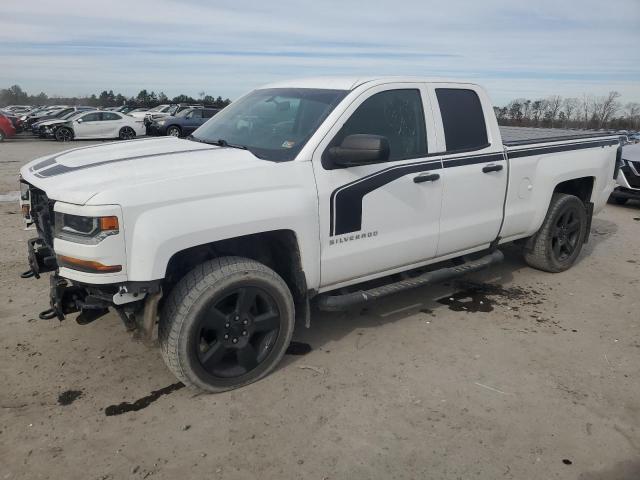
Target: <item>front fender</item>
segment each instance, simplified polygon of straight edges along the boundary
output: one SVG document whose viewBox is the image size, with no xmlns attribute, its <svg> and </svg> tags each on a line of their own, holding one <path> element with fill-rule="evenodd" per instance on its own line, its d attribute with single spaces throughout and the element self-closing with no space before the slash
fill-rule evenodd
<svg viewBox="0 0 640 480">
<path fill-rule="evenodd" d="M 319 262 L 318 211 L 315 187 L 311 176 L 302 176 L 309 179 L 301 184 L 290 182 L 288 186 L 249 188 L 244 191 L 147 205 L 132 209 L 124 209 L 128 275 L 130 281 L 146 281 L 164 278 L 168 263 L 173 255 L 188 248 L 237 237 L 277 230 L 292 230 L 298 239 L 302 265 L 309 288 L 317 288 L 320 279 Z"/>
</svg>

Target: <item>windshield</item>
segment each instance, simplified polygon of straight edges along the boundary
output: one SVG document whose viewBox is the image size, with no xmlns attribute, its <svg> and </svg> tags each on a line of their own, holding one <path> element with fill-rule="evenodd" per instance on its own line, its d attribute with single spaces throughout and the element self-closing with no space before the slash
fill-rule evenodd
<svg viewBox="0 0 640 480">
<path fill-rule="evenodd" d="M 168 106 L 166 105 L 160 105 L 158 106 L 157 106 L 148 110 L 150 112 L 160 112 Z"/>
<path fill-rule="evenodd" d="M 208 142 L 216 142 L 223 139 L 227 144 L 243 146 L 260 158 L 275 161 L 288 161 L 294 158 L 326 117 L 344 97 L 349 92 L 341 90 L 278 88 L 255 90 L 222 110 L 194 132 L 193 139 Z"/>
<path fill-rule="evenodd" d="M 78 114 L 79 111 L 77 109 L 66 114 L 61 117 L 63 119 L 69 119 L 74 116 Z"/>
<path fill-rule="evenodd" d="M 187 108 L 186 108 L 174 115 L 177 117 L 184 117 L 192 111 L 195 109 Z"/>
</svg>

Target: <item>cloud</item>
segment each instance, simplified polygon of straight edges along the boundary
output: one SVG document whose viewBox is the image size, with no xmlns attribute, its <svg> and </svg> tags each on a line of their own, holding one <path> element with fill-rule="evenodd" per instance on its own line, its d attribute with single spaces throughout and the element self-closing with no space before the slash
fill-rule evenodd
<svg viewBox="0 0 640 480">
<path fill-rule="evenodd" d="M 344 74 L 351 75 L 420 75 L 468 79 L 485 85 L 497 104 L 516 96 L 540 97 L 552 94 L 579 95 L 585 92 L 600 95 L 616 88 L 626 100 L 640 100 L 640 28 L 640 4 L 637 0 L 597 1 L 587 0 L 522 2 L 489 0 L 480 2 L 436 1 L 326 1 L 309 3 L 290 0 L 274 1 L 189 1 L 149 0 L 97 2 L 59 0 L 54 8 L 45 1 L 8 2 L 0 19 L 0 85 L 19 84 L 30 92 L 41 91 L 63 94 L 89 94 L 108 88 L 131 95 L 145 88 L 173 95 L 180 93 L 196 94 L 201 91 L 232 98 L 261 84 L 289 77 Z"/>
</svg>

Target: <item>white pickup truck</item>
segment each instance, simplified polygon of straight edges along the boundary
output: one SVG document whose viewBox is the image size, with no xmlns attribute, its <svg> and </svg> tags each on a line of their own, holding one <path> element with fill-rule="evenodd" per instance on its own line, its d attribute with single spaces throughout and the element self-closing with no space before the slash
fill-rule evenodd
<svg viewBox="0 0 640 480">
<path fill-rule="evenodd" d="M 23 278 L 51 270 L 51 307 L 41 318 L 60 318 L 79 310 L 78 323 L 89 323 L 114 308 L 127 326 L 150 338 L 157 323 L 159 341 L 168 367 L 185 384 L 215 393 L 254 382 L 274 369 L 288 346 L 296 323 L 309 325 L 311 300 L 324 310 L 340 309 L 406 289 L 458 276 L 502 260 L 499 246 L 520 239 L 527 264 L 549 272 L 560 272 L 572 266 L 589 234 L 592 213 L 601 210 L 614 188 L 621 143 L 615 135 L 576 134 L 562 137 L 503 140 L 489 98 L 481 87 L 468 83 L 392 77 L 388 78 L 320 78 L 277 83 L 247 93 L 198 129 L 190 138 L 145 139 L 82 147 L 35 160 L 21 169 L 22 210 L 27 220 L 36 224 L 38 236 L 29 241 L 29 268 Z"/>
</svg>

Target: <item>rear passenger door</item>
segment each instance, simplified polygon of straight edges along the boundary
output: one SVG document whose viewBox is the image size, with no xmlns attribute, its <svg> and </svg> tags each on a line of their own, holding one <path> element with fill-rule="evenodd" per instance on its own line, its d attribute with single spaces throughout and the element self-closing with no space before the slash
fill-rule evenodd
<svg viewBox="0 0 640 480">
<path fill-rule="evenodd" d="M 507 164 L 500 139 L 492 139 L 490 126 L 497 127 L 493 113 L 484 110 L 482 105 L 491 105 L 483 91 L 470 85 L 450 84 L 429 84 L 429 90 L 433 105 L 439 148 L 442 153 L 443 166 L 442 183 L 443 192 L 439 242 L 437 256 L 442 256 L 489 245 L 498 236 L 503 217 L 503 208 L 508 177 Z"/>
<path fill-rule="evenodd" d="M 119 113 L 111 112 L 102 112 L 102 118 L 101 135 L 105 138 L 113 138 L 119 136 L 119 131 L 122 125 L 122 118 Z"/>
</svg>

